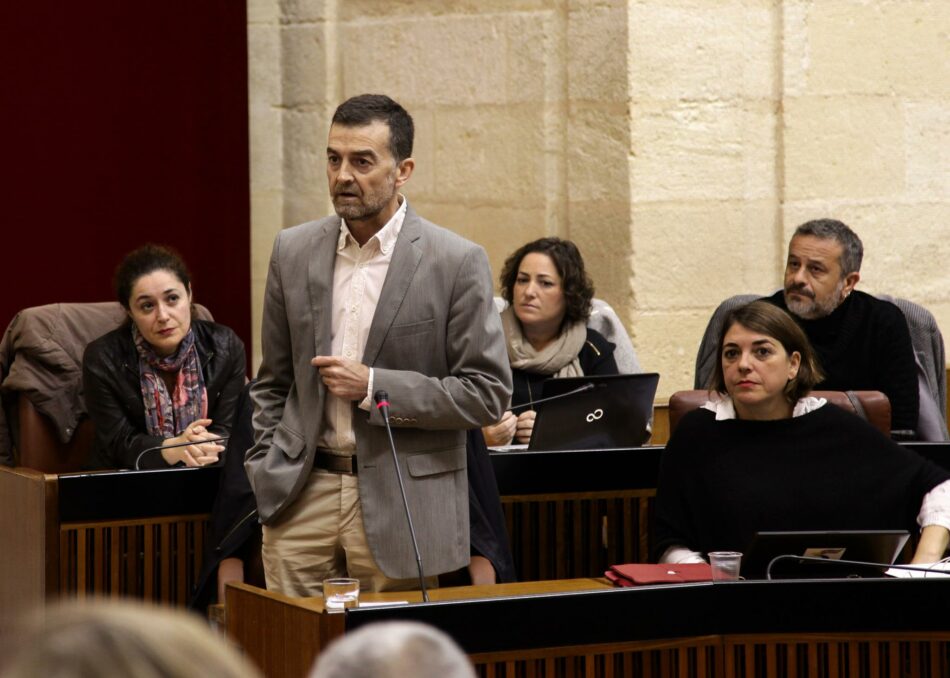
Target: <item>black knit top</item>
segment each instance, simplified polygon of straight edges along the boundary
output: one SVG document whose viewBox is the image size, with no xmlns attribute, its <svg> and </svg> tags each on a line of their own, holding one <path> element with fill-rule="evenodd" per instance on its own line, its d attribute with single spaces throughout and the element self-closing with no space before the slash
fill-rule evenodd
<svg viewBox="0 0 950 678">
<path fill-rule="evenodd" d="M 704 553 L 713 550 L 739 550 L 747 548 L 755 532 L 769 530 L 823 530 L 906 529 L 913 532 L 923 496 L 950 476 L 944 469 L 894 443 L 862 419 L 830 404 L 799 417 L 772 421 L 716 420 L 713 412 L 702 409 L 689 413 L 681 420 L 663 454 L 657 495 L 654 556 L 657 560 L 668 547 L 678 545 Z"/>
</svg>

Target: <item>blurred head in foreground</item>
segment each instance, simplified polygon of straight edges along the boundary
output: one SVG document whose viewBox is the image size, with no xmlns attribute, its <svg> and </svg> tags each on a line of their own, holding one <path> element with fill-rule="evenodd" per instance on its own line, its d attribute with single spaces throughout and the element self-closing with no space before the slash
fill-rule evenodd
<svg viewBox="0 0 950 678">
<path fill-rule="evenodd" d="M 225 638 L 217 634 L 192 613 L 139 603 L 105 600 L 60 602 L 39 611 L 23 625 L 10 646 L 0 674 L 5 678 L 95 678 L 112 676 L 126 678 L 259 678 L 261 674 L 232 649 Z"/>
<path fill-rule="evenodd" d="M 475 672 L 469 659 L 448 635 L 432 627 L 417 622 L 384 622 L 370 624 L 332 643 L 319 658 L 309 678 L 402 678 L 406 676 L 417 678 L 475 678 Z"/>
</svg>

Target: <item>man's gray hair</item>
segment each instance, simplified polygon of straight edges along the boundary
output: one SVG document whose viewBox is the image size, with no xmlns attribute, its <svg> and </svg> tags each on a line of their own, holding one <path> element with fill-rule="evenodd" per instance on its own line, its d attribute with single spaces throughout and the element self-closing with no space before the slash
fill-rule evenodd
<svg viewBox="0 0 950 678">
<path fill-rule="evenodd" d="M 318 658 L 309 678 L 402 678 L 406 676 L 417 678 L 475 678 L 474 668 L 468 658 L 451 638 L 440 630 L 418 622 L 381 622 L 369 624 L 333 642 Z"/>
<path fill-rule="evenodd" d="M 823 239 L 832 239 L 839 243 L 843 249 L 839 260 L 842 278 L 851 273 L 860 271 L 863 255 L 863 245 L 859 237 L 846 225 L 840 221 L 832 219 L 818 219 L 805 222 L 797 228 L 793 236 L 808 235 Z"/>
</svg>

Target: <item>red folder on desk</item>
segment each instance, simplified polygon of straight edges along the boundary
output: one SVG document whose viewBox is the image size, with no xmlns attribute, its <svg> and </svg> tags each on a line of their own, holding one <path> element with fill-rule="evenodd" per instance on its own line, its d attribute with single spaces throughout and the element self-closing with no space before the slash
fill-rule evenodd
<svg viewBox="0 0 950 678">
<path fill-rule="evenodd" d="M 711 566 L 706 563 L 691 563 L 689 564 L 625 564 L 612 566 L 604 573 L 606 578 L 616 586 L 627 587 L 634 586 L 712 581 Z"/>
</svg>

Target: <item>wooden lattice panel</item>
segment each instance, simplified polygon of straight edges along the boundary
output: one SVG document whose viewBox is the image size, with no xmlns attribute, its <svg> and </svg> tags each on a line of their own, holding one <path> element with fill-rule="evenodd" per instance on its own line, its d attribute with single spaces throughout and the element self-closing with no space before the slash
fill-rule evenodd
<svg viewBox="0 0 950 678">
<path fill-rule="evenodd" d="M 66 595 L 112 595 L 133 597 L 180 605 L 187 602 L 200 570 L 205 538 L 207 515 L 171 516 L 152 519 L 89 523 L 64 523 L 60 530 L 60 593 Z"/>
<path fill-rule="evenodd" d="M 546 495 L 502 496 L 502 502 L 518 580 L 523 581 L 599 577 L 611 565 L 620 563 L 647 562 L 649 555 L 649 527 L 655 494 L 655 490 L 632 490 L 628 491 Z"/>
<path fill-rule="evenodd" d="M 905 634 L 907 639 L 895 640 L 892 633 L 889 639 L 878 634 L 835 634 L 823 637 L 813 636 L 792 639 L 780 637 L 727 637 L 724 646 L 725 676 L 739 678 L 896 678 L 941 677 L 950 676 L 950 643 L 946 640 L 930 640 L 914 639 L 913 634 Z"/>
<path fill-rule="evenodd" d="M 472 656 L 477 674 L 483 678 L 664 678 L 668 676 L 680 678 L 714 678 L 721 674 L 719 655 L 722 643 L 717 636 L 686 641 L 654 642 L 638 642 L 597 646 L 583 646 L 547 649 L 531 652 L 521 652 L 519 657 Z"/>
</svg>

